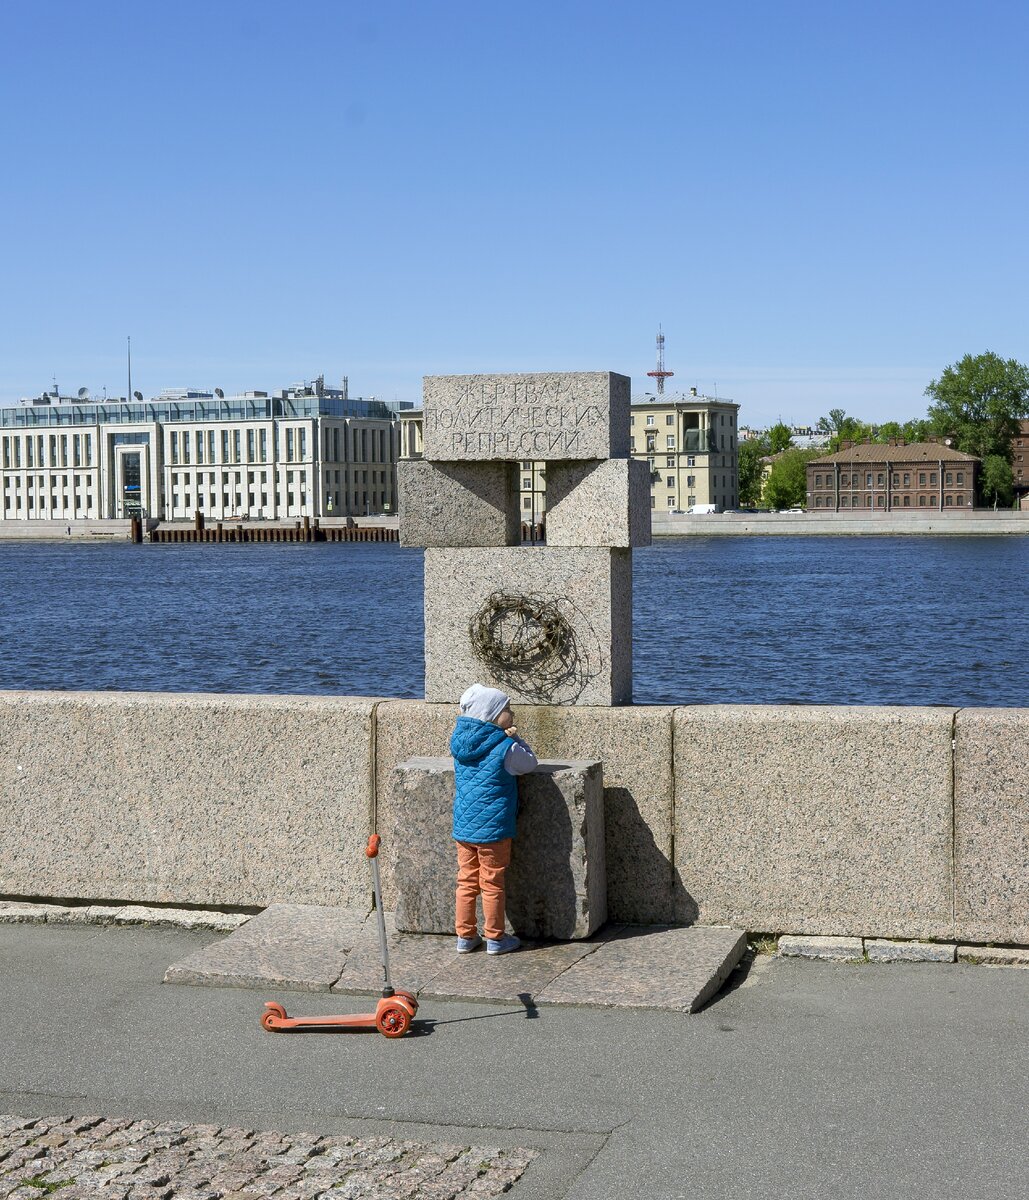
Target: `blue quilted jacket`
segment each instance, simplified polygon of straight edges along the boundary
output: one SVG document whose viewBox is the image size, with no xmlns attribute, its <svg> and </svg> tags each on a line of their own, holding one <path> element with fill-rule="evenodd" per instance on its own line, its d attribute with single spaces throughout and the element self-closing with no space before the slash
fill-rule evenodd
<svg viewBox="0 0 1029 1200">
<path fill-rule="evenodd" d="M 477 844 L 486 844 L 515 836 L 518 796 L 516 778 L 504 768 L 504 761 L 512 741 L 503 730 L 494 724 L 469 717 L 460 716 L 451 739 L 450 749 L 455 761 L 455 795 L 453 819 L 453 836 L 455 840 Z"/>
</svg>

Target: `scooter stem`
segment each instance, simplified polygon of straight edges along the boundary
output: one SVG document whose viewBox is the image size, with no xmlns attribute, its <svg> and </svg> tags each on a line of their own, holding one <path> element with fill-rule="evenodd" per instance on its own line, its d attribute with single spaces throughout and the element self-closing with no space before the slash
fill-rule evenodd
<svg viewBox="0 0 1029 1200">
<path fill-rule="evenodd" d="M 374 891 L 381 960 L 383 965 L 385 985 L 382 993 L 384 997 L 392 996 L 394 992 L 391 982 L 390 974 L 389 955 L 381 895 L 380 875 L 378 857 L 371 857 Z"/>
</svg>

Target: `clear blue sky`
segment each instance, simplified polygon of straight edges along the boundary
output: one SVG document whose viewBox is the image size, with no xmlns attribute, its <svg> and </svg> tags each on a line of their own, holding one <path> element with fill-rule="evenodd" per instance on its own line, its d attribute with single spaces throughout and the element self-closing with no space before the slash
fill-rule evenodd
<svg viewBox="0 0 1029 1200">
<path fill-rule="evenodd" d="M 873 421 L 922 415 L 926 382 L 962 354 L 987 350 L 1028 361 L 1029 4 L 930 0 L 750 3 L 456 2 L 298 3 L 222 0 L 128 3 L 0 0 L 2 288 L 0 292 L 0 402 L 49 388 L 125 391 L 125 335 L 133 336 L 133 385 L 149 395 L 167 386 L 269 388 L 323 372 L 331 383 L 348 374 L 352 393 L 419 401 L 422 374 L 485 371 L 612 369 L 632 375 L 636 393 L 649 389 L 657 324 L 663 324 L 674 385 L 737 399 L 743 422 L 809 421 L 837 406 Z"/>
</svg>

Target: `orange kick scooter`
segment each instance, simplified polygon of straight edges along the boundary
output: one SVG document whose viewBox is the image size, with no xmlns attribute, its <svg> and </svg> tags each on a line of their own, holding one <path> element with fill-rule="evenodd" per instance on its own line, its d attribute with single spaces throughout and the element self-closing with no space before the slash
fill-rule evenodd
<svg viewBox="0 0 1029 1200">
<path fill-rule="evenodd" d="M 346 1029 L 376 1029 L 388 1038 L 399 1038 L 408 1032 L 418 1009 L 418 1002 L 415 996 L 405 990 L 393 990 L 390 979 L 389 956 L 382 903 L 378 856 L 381 838 L 373 833 L 364 852 L 371 862 L 381 958 L 384 974 L 384 988 L 374 1014 L 344 1015 L 290 1018 L 283 1007 L 275 1002 L 266 1002 L 260 1025 L 267 1031 L 280 1031 L 326 1027 Z"/>
</svg>

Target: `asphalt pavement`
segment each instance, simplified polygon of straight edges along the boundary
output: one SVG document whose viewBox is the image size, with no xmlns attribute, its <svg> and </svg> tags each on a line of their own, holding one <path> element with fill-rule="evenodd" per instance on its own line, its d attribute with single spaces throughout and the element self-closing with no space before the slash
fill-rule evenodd
<svg viewBox="0 0 1029 1200">
<path fill-rule="evenodd" d="M 373 1033 L 266 1034 L 258 1025 L 264 999 L 281 999 L 292 1013 L 360 1012 L 369 1006 L 361 997 L 161 984 L 166 967 L 218 938 L 215 934 L 141 928 L 0 925 L 0 1111 L 22 1115 L 91 1114 L 345 1136 L 531 1148 L 541 1151 L 509 1193 L 514 1200 L 745 1197 L 1023 1200 L 1029 1183 L 1029 971 L 959 964 L 835 964 L 760 957 L 700 1013 L 445 1002 L 422 1005 L 413 1035 L 394 1041 Z"/>
</svg>

